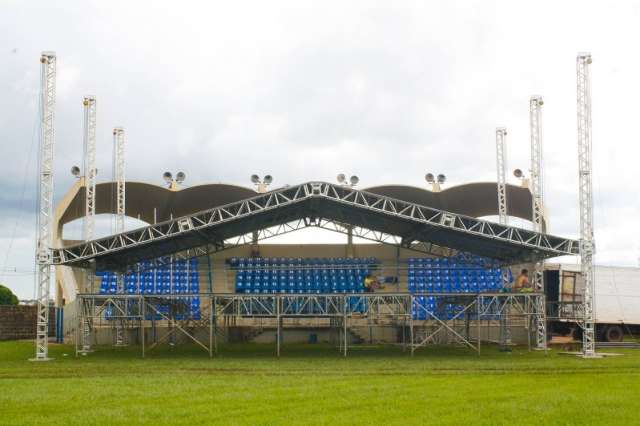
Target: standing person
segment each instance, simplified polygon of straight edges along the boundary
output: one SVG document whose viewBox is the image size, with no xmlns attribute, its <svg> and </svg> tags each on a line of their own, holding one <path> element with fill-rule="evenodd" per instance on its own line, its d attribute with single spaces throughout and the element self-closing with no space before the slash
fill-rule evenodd
<svg viewBox="0 0 640 426">
<path fill-rule="evenodd" d="M 364 278 L 364 283 L 365 291 L 371 293 L 375 290 L 377 282 L 376 278 L 375 278 L 370 274 L 369 274 Z"/>
<path fill-rule="evenodd" d="M 528 269 L 522 269 L 520 274 L 516 279 L 513 288 L 514 292 L 531 291 L 531 284 L 528 275 Z"/>
</svg>

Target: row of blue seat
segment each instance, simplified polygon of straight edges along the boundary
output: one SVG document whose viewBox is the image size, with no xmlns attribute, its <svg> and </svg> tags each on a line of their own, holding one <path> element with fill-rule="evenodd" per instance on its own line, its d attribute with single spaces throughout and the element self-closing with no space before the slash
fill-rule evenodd
<svg viewBox="0 0 640 426">
<path fill-rule="evenodd" d="M 277 264 L 271 263 L 262 263 L 251 266 L 243 259 L 234 258 L 229 262 L 236 271 L 235 283 L 237 293 L 316 293 L 352 293 L 365 292 L 364 279 L 377 264 L 377 258 L 288 258 L 292 263 L 287 265 L 294 269 L 277 268 Z M 334 265 L 344 265 L 340 268 L 326 268 L 321 265 L 336 266 Z M 344 263 L 346 259 L 351 263 Z"/>
<path fill-rule="evenodd" d="M 124 275 L 124 294 L 166 295 L 187 294 L 200 293 L 199 272 L 197 258 L 186 260 L 173 260 L 167 256 L 154 261 L 146 261 L 141 263 L 141 271 Z M 172 300 L 171 304 L 174 310 L 178 307 L 179 312 L 173 312 L 177 319 L 199 319 L 201 314 L 200 309 L 200 299 L 196 297 L 185 297 Z M 100 294 L 116 294 L 118 290 L 117 274 L 110 271 L 103 271 L 95 274 L 101 278 L 100 289 Z M 160 302 L 155 307 L 159 312 L 168 313 L 172 309 L 168 304 Z M 162 319 L 161 315 L 150 312 L 146 312 L 149 319 Z M 113 315 L 108 309 L 105 316 L 109 319 Z"/>
<path fill-rule="evenodd" d="M 262 267 L 266 268 L 273 267 L 288 267 L 301 266 L 305 267 L 320 266 L 326 267 L 329 266 L 353 266 L 358 265 L 369 266 L 378 264 L 379 262 L 376 258 L 372 257 L 356 258 L 312 258 L 290 257 L 275 257 L 271 258 L 267 257 L 243 258 L 237 258 L 235 257 L 228 260 L 229 265 L 233 268 L 241 268 Z"/>
</svg>

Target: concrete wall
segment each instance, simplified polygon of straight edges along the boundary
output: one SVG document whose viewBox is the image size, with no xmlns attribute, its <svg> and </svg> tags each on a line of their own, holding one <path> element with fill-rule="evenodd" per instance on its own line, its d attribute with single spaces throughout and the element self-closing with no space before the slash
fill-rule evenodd
<svg viewBox="0 0 640 426">
<path fill-rule="evenodd" d="M 0 340 L 34 339 L 36 331 L 37 306 L 27 306 L 23 305 L 13 306 L 0 305 Z M 51 307 L 49 314 L 49 336 L 55 336 L 55 308 Z"/>
</svg>

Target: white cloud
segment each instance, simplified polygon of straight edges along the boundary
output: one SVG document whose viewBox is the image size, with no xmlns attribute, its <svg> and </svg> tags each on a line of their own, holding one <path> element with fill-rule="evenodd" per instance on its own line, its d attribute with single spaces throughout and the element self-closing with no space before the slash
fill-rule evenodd
<svg viewBox="0 0 640 426">
<path fill-rule="evenodd" d="M 38 82 L 38 57 L 41 50 L 57 50 L 59 57 L 59 99 L 57 112 L 56 191 L 59 195 L 73 183 L 68 168 L 81 162 L 81 98 L 90 92 L 98 97 L 100 180 L 110 177 L 111 128 L 121 124 L 127 131 L 128 178 L 159 183 L 163 170 L 186 171 L 189 185 L 217 181 L 246 184 L 250 173 L 273 173 L 278 184 L 333 178 L 337 172 L 358 173 L 364 186 L 393 182 L 422 186 L 425 171 L 447 174 L 451 184 L 495 178 L 494 127 L 507 126 L 509 133 L 509 167 L 528 169 L 528 97 L 543 94 L 546 195 L 554 233 L 570 236 L 577 234 L 577 179 L 575 97 L 575 53 L 581 50 L 593 51 L 594 156 L 598 261 L 634 265 L 640 250 L 631 226 L 640 209 L 634 186 L 640 179 L 637 166 L 640 150 L 635 128 L 640 57 L 633 53 L 640 34 L 640 8 L 635 2 L 417 2 L 249 2 L 217 3 L 156 1 L 152 3 L 71 1 L 63 5 L 42 1 L 0 4 L 0 156 L 3 166 L 0 235 L 10 234 L 17 206 L 26 163 L 30 189 L 20 223 L 20 238 L 32 239 L 35 177 L 34 162 L 26 162 L 36 113 Z M 8 265 L 31 265 L 32 249 L 14 248 Z M 20 281 L 16 288 L 22 297 L 30 296 L 31 283 Z"/>
</svg>

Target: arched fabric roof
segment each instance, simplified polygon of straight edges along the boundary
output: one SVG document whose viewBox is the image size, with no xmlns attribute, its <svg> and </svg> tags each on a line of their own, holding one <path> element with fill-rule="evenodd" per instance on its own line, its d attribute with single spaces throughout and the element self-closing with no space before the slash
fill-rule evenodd
<svg viewBox="0 0 640 426">
<path fill-rule="evenodd" d="M 126 182 L 126 193 L 125 214 L 151 224 L 165 221 L 245 199 L 256 195 L 255 191 L 249 188 L 227 184 L 207 184 L 190 187 L 177 191 L 151 184 L 139 182 Z M 404 185 L 385 185 L 366 188 L 368 192 L 441 210 L 473 217 L 498 215 L 496 183 L 482 182 L 451 187 L 435 193 L 422 188 Z M 531 192 L 526 188 L 507 184 L 508 215 L 528 220 L 531 218 Z M 116 209 L 115 194 L 117 185 L 113 182 L 107 182 L 96 185 L 96 214 L 110 213 L 115 215 Z M 80 186 L 67 207 L 61 214 L 58 225 L 63 225 L 84 216 L 85 202 L 85 188 Z"/>
<path fill-rule="evenodd" d="M 450 187 L 438 192 L 434 192 L 421 188 L 403 185 L 386 185 L 367 188 L 364 190 L 377 194 L 454 213 L 475 217 L 498 215 L 497 183 L 493 182 L 479 182 Z M 507 212 L 511 216 L 531 221 L 532 213 L 531 194 L 530 189 L 512 185 L 507 185 Z"/>
<path fill-rule="evenodd" d="M 151 224 L 169 220 L 173 217 L 179 217 L 251 197 L 256 195 L 256 191 L 244 187 L 226 184 L 209 184 L 190 187 L 177 191 L 151 184 L 139 182 L 126 182 L 126 191 L 125 214 Z M 96 184 L 96 214 L 116 213 L 116 185 L 113 181 Z M 80 187 L 60 217 L 58 226 L 83 217 L 85 212 L 85 187 Z"/>
</svg>

